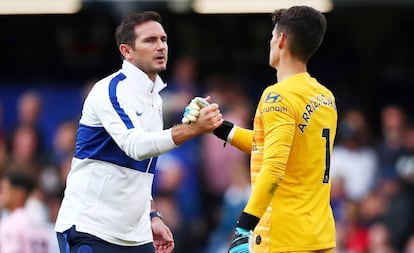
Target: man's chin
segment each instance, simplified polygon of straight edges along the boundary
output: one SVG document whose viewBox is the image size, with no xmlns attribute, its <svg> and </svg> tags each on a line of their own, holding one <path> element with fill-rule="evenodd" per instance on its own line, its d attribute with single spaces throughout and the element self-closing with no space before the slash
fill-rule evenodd
<svg viewBox="0 0 414 253">
<path fill-rule="evenodd" d="M 166 65 L 162 65 L 160 66 L 156 66 L 155 68 L 157 72 L 161 72 L 166 70 Z"/>
</svg>

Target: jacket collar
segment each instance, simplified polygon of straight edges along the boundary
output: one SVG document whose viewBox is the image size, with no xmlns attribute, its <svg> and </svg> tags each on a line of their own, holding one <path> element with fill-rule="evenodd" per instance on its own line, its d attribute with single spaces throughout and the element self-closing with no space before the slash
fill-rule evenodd
<svg viewBox="0 0 414 253">
<path fill-rule="evenodd" d="M 145 73 L 140 69 L 131 63 L 125 60 L 124 59 L 122 66 L 122 71 L 123 71 L 128 75 L 126 76 L 131 76 L 134 80 L 134 82 L 138 82 L 139 86 L 140 90 L 141 88 L 145 93 L 149 93 L 154 92 L 158 93 L 168 85 L 162 81 L 161 77 L 158 74 L 154 83 L 151 79 L 150 80 L 147 74 Z"/>
</svg>

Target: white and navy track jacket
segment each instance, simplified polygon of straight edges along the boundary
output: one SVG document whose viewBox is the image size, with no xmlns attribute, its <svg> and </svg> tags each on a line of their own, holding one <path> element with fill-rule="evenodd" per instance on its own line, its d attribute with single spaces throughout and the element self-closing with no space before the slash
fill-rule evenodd
<svg viewBox="0 0 414 253">
<path fill-rule="evenodd" d="M 89 233 L 112 243 L 120 245 L 139 245 L 151 242 L 152 238 L 151 226 L 149 217 L 153 177 L 157 156 L 176 147 L 172 138 L 171 129 L 163 130 L 162 101 L 159 92 L 166 86 L 158 75 L 155 83 L 150 80 L 147 75 L 129 62 L 124 61 L 121 70 L 97 82 L 85 100 L 77 134 L 76 146 L 70 172 L 67 179 L 65 193 L 55 226 L 56 232 L 63 232 L 72 226 L 76 226 L 77 231 Z"/>
</svg>

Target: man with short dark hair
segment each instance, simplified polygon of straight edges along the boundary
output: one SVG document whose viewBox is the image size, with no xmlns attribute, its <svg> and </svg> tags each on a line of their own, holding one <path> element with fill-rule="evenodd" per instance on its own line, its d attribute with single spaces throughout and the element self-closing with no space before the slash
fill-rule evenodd
<svg viewBox="0 0 414 253">
<path fill-rule="evenodd" d="M 49 253 L 49 235 L 44 224 L 39 223 L 26 209 L 25 206 L 26 202 L 35 186 L 34 181 L 29 175 L 16 171 L 8 171 L 2 178 L 0 182 L 0 206 L 7 210 L 7 215 L 1 219 L 0 226 L 0 253 Z"/>
<path fill-rule="evenodd" d="M 166 69 L 168 53 L 167 35 L 163 28 L 159 14 L 149 11 L 129 15 L 116 30 L 116 42 L 123 59 L 122 69 L 102 79 L 95 84 L 85 100 L 78 130 L 74 155 L 67 181 L 64 198 L 56 222 L 60 252 L 131 253 L 170 253 L 174 247 L 174 240 L 171 231 L 164 223 L 152 200 L 151 192 L 156 161 L 158 156 L 176 147 L 187 140 L 203 133 L 210 132 L 222 124 L 222 117 L 216 103 L 200 110 L 199 121 L 192 124 L 178 124 L 163 131 L 162 99 L 159 93 L 165 86 L 158 74 Z"/>
</svg>

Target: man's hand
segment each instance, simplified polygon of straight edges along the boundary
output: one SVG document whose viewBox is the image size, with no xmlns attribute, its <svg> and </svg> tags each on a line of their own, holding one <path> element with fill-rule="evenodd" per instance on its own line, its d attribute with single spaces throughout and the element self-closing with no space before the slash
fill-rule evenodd
<svg viewBox="0 0 414 253">
<path fill-rule="evenodd" d="M 183 114 L 182 123 L 185 124 L 189 124 L 193 122 L 196 122 L 200 113 L 201 108 L 203 108 L 209 106 L 209 104 L 206 99 L 199 97 L 194 97 L 186 107 Z"/>
<path fill-rule="evenodd" d="M 251 230 L 247 230 L 239 227 L 236 227 L 230 246 L 228 253 L 251 253 L 250 249 L 251 241 L 253 237 L 253 233 Z"/>
<path fill-rule="evenodd" d="M 189 139 L 205 133 L 211 133 L 223 123 L 222 115 L 219 109 L 218 104 L 213 103 L 208 106 L 204 107 L 199 110 L 199 114 L 195 121 L 190 124 L 179 124 L 171 128 L 172 136 L 174 143 L 178 146 Z M 209 101 L 209 97 L 207 97 L 205 101 Z"/>
<path fill-rule="evenodd" d="M 164 223 L 160 218 L 156 217 L 151 220 L 151 226 L 153 235 L 154 245 L 156 252 L 157 253 L 170 253 L 173 251 L 174 247 L 174 241 L 173 236 L 170 230 Z"/>
<path fill-rule="evenodd" d="M 213 103 L 206 107 L 200 109 L 200 114 L 195 122 L 193 122 L 189 125 L 199 133 L 211 133 L 218 127 L 223 123 L 222 115 L 219 109 L 219 106 L 215 103 Z"/>
</svg>

